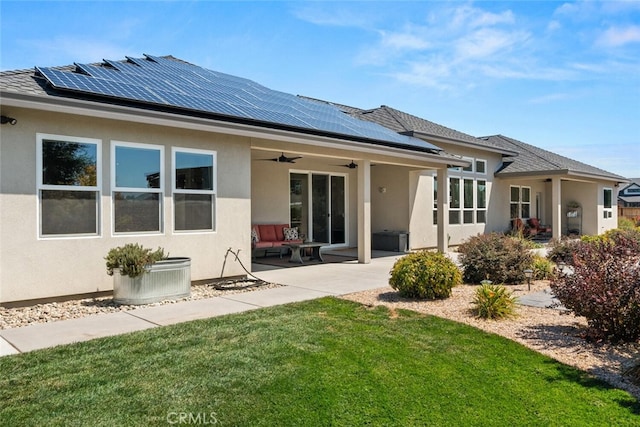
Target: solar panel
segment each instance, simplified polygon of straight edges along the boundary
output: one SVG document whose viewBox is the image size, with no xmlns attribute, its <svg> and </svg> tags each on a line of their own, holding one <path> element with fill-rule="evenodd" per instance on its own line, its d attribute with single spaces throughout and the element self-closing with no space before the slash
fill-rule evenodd
<svg viewBox="0 0 640 427">
<path fill-rule="evenodd" d="M 54 88 L 88 94 L 161 106 L 168 106 L 198 112 L 210 113 L 251 120 L 262 123 L 325 132 L 336 135 L 349 136 L 423 149 L 440 149 L 422 140 L 402 135 L 377 124 L 360 120 L 346 114 L 331 104 L 315 102 L 286 93 L 269 89 L 251 80 L 207 69 L 175 59 L 145 55 L 145 58 L 126 57 L 125 61 L 104 60 L 102 65 L 75 64 L 77 70 L 60 70 L 44 67 L 35 68 Z"/>
</svg>

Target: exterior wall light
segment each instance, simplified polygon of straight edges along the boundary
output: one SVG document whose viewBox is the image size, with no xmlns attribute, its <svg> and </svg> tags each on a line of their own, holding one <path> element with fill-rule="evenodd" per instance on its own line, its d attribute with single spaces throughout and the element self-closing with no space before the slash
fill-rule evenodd
<svg viewBox="0 0 640 427">
<path fill-rule="evenodd" d="M 16 125 L 17 124 L 17 120 L 14 118 L 2 115 L 1 117 L 0 115 L 0 122 L 1 124 L 5 124 L 8 123 L 12 125 Z"/>
</svg>

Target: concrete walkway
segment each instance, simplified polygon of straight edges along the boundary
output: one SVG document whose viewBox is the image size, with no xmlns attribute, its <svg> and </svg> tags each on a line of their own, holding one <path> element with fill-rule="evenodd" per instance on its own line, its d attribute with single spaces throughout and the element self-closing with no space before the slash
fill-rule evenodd
<svg viewBox="0 0 640 427">
<path fill-rule="evenodd" d="M 255 265 L 254 274 L 264 281 L 286 285 L 278 288 L 260 290 L 212 298 L 144 308 L 114 313 L 88 316 L 81 318 L 0 330 L 0 356 L 15 354 L 45 348 L 168 325 L 294 302 L 345 294 L 388 286 L 388 275 L 394 263 L 402 254 L 371 259 L 371 264 L 359 264 L 354 261 L 342 263 L 331 263 L 292 268 L 273 268 Z"/>
</svg>

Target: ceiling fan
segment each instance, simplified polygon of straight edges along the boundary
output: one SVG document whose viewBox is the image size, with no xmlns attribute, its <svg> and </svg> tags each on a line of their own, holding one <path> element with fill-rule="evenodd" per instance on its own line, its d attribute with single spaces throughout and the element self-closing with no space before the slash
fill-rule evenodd
<svg viewBox="0 0 640 427">
<path fill-rule="evenodd" d="M 275 158 L 269 159 L 263 159 L 261 160 L 273 161 L 281 163 L 295 163 L 295 160 L 302 158 L 302 156 L 290 157 L 285 156 L 282 152 L 281 156 Z"/>
<path fill-rule="evenodd" d="M 352 169 L 356 169 L 358 167 L 358 163 L 357 165 L 353 160 L 348 164 L 338 165 L 339 166 L 348 167 L 346 168 Z M 373 164 L 371 164 L 371 166 L 376 166 Z"/>
</svg>

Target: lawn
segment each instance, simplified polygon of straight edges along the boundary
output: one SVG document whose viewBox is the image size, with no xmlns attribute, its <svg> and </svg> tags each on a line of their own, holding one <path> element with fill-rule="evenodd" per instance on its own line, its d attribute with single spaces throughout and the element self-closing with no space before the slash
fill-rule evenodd
<svg viewBox="0 0 640 427">
<path fill-rule="evenodd" d="M 510 341 L 451 321 L 407 311 L 391 312 L 383 307 L 373 309 L 340 299 L 325 298 L 140 332 L 0 358 L 0 425 L 171 425 L 200 424 L 232 426 L 354 426 L 366 425 L 437 426 L 540 426 L 639 425 L 640 405 L 628 394 Z"/>
</svg>

